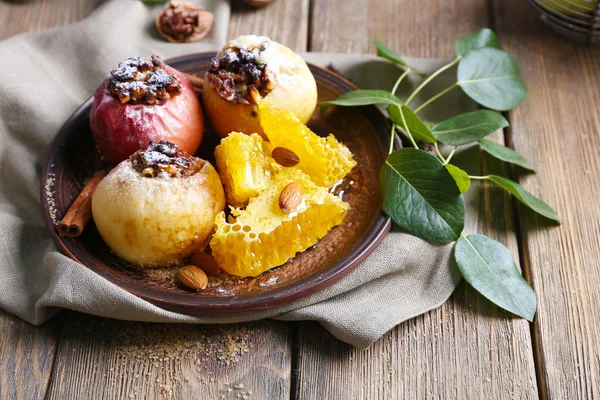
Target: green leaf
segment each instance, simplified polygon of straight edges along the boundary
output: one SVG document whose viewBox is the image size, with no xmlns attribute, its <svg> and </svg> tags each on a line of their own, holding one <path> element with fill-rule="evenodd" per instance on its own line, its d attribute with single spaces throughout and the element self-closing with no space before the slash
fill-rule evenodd
<svg viewBox="0 0 600 400">
<path fill-rule="evenodd" d="M 513 150 L 509 148 L 486 139 L 479 139 L 478 142 L 481 145 L 482 149 L 491 155 L 503 161 L 518 165 L 528 170 L 535 172 L 535 168 L 529 161 L 519 154 Z"/>
<path fill-rule="evenodd" d="M 525 205 L 534 211 L 550 219 L 560 222 L 560 219 L 557 213 L 547 204 L 527 191 L 519 184 L 513 181 L 503 177 L 495 175 L 489 175 L 487 179 L 491 180 L 510 192 L 512 194 Z"/>
<path fill-rule="evenodd" d="M 465 193 L 469 190 L 471 182 L 469 175 L 463 170 L 451 164 L 446 164 L 446 168 L 452 176 L 456 183 L 461 193 Z"/>
<path fill-rule="evenodd" d="M 430 130 L 426 125 L 411 109 L 404 105 L 400 107 L 393 105 L 389 105 L 387 108 L 388 114 L 391 120 L 402 129 L 405 131 L 409 131 L 414 138 L 421 141 L 432 144 L 436 141 Z M 404 119 L 402 118 L 402 114 L 404 115 Z M 402 113 L 399 111 L 402 110 Z"/>
<path fill-rule="evenodd" d="M 500 307 L 532 322 L 536 311 L 536 297 L 532 289 L 521 275 L 509 250 L 502 244 L 483 235 L 471 235 L 467 237 L 461 237 L 454 246 L 454 257 L 461 273 L 467 282 L 485 297 Z"/>
<path fill-rule="evenodd" d="M 514 108 L 526 97 L 527 89 L 520 75 L 519 69 L 514 59 L 509 54 L 495 48 L 483 48 L 470 51 L 460 60 L 457 75 L 458 83 L 466 94 L 481 105 L 493 109 L 504 111 Z"/>
<path fill-rule="evenodd" d="M 465 213 L 463 198 L 453 178 L 443 164 L 434 156 L 424 151 L 412 148 L 406 148 L 395 151 L 388 156 L 380 174 L 383 205 L 383 210 L 399 225 L 412 234 L 431 241 L 445 243 L 457 240 L 463 230 Z"/>
<path fill-rule="evenodd" d="M 471 50 L 488 47 L 493 48 L 500 49 L 500 45 L 496 37 L 495 32 L 487 28 L 484 28 L 466 35 L 458 39 L 453 42 L 454 48 L 458 56 L 463 56 Z"/>
<path fill-rule="evenodd" d="M 373 42 L 377 48 L 377 56 L 384 58 L 394 63 L 410 69 L 414 72 L 424 77 L 428 75 L 428 74 L 408 65 L 403 59 L 378 39 L 374 37 Z"/>
<path fill-rule="evenodd" d="M 320 103 L 321 111 L 322 111 L 331 105 L 348 106 L 357 106 L 379 104 L 392 104 L 400 106 L 404 103 L 399 98 L 384 90 L 357 90 L 349 92 L 343 94 L 336 99 L 331 101 Z"/>
<path fill-rule="evenodd" d="M 456 146 L 472 143 L 477 140 L 509 125 L 507 120 L 501 114 L 488 110 L 478 110 L 471 112 L 460 114 L 441 122 L 432 129 L 432 133 L 439 142 Z"/>
</svg>

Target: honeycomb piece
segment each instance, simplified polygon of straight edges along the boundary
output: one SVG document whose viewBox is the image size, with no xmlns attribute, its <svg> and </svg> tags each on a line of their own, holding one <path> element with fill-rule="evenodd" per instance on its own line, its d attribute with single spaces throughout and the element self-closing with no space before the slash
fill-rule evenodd
<svg viewBox="0 0 600 400">
<path fill-rule="evenodd" d="M 338 197 L 328 192 L 325 188 L 315 185 L 305 173 L 295 167 L 283 169 L 275 175 L 266 188 L 256 197 L 250 198 L 248 205 L 245 209 L 233 208 L 229 223 L 225 218 L 225 213 L 218 214 L 215 221 L 216 231 L 210 243 L 213 255 L 219 266 L 229 274 L 240 276 L 257 276 L 270 269 L 283 264 L 297 253 L 309 248 L 325 235 L 331 228 L 340 224 L 343 220 L 350 206 Z M 303 200 L 297 208 L 289 213 L 282 212 L 279 206 L 279 196 L 284 187 L 295 181 L 303 187 Z"/>
<path fill-rule="evenodd" d="M 273 147 L 285 147 L 296 153 L 300 157 L 300 162 L 296 167 L 310 176 L 311 181 L 320 186 L 330 187 L 350 172 L 353 167 L 357 164 L 348 148 L 341 143 L 331 134 L 326 138 L 320 137 L 299 121 L 297 117 L 289 111 L 269 105 L 266 100 L 259 104 L 260 121 L 264 131 Z"/>
<path fill-rule="evenodd" d="M 220 178 L 224 185 L 228 204 L 238 207 L 244 206 L 248 201 L 248 199 L 257 195 L 266 188 L 273 172 L 280 169 L 271 157 L 271 144 L 265 141 L 257 134 L 248 135 L 237 132 L 232 132 L 215 148 L 215 157 Z"/>
</svg>

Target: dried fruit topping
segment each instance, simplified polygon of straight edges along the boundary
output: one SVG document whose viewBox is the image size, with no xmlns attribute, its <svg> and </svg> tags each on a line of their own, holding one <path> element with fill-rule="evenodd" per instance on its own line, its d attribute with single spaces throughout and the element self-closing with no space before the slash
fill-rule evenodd
<svg viewBox="0 0 600 400">
<path fill-rule="evenodd" d="M 303 196 L 302 186 L 297 182 L 293 182 L 285 186 L 280 195 L 279 200 L 279 206 L 282 211 L 286 213 L 289 213 L 295 210 L 300 204 L 302 202 Z"/>
<path fill-rule="evenodd" d="M 185 152 L 178 149 L 177 145 L 169 142 L 160 141 L 159 143 L 150 142 L 148 147 L 144 150 L 137 151 L 129 157 L 134 169 L 147 177 L 169 177 L 173 178 L 180 177 L 187 177 L 193 175 L 199 171 L 205 163 L 205 161 L 196 157 L 190 156 Z"/>
<path fill-rule="evenodd" d="M 169 5 L 156 17 L 155 22 L 157 28 L 162 37 L 171 42 L 179 43 L 186 42 L 194 42 L 203 39 L 210 31 L 212 27 L 214 19 L 213 14 L 194 4 L 186 2 L 175 1 L 171 1 Z"/>
<path fill-rule="evenodd" d="M 167 72 L 166 65 L 159 56 L 153 55 L 150 60 L 140 57 L 131 57 L 121 62 L 117 68 L 112 70 L 107 84 L 107 88 L 110 94 L 122 103 L 151 105 L 163 103 L 173 96 L 180 94 L 182 90 L 180 81 L 175 74 Z"/>
<path fill-rule="evenodd" d="M 188 265 L 179 269 L 176 274 L 177 279 L 184 285 L 189 288 L 196 290 L 201 290 L 205 289 L 208 284 L 208 278 L 205 272 L 201 269 L 193 265 Z"/>
<path fill-rule="evenodd" d="M 292 167 L 297 165 L 300 161 L 300 159 L 296 153 L 289 149 L 284 147 L 275 147 L 272 152 L 271 156 L 277 163 L 284 167 Z"/>
<path fill-rule="evenodd" d="M 207 78 L 209 83 L 225 101 L 246 104 L 258 104 L 275 86 L 275 78 L 273 73 L 267 66 L 265 54 L 273 43 L 266 38 L 260 44 L 246 45 L 242 47 L 233 46 L 225 49 L 212 59 L 210 64 Z"/>
</svg>

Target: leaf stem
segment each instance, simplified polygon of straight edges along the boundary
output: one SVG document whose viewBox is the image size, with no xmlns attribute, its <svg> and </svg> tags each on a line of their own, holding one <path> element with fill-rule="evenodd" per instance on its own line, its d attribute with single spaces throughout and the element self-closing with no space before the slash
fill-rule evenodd
<svg viewBox="0 0 600 400">
<path fill-rule="evenodd" d="M 470 180 L 471 179 L 480 180 L 484 180 L 489 179 L 489 175 L 487 176 L 473 176 L 469 175 Z"/>
<path fill-rule="evenodd" d="M 434 144 L 435 149 L 438 156 L 442 161 L 444 164 L 445 166 L 447 163 L 446 159 L 443 156 L 439 150 L 437 140 Z"/>
<path fill-rule="evenodd" d="M 447 165 L 450 161 L 453 156 L 454 155 L 457 148 L 457 146 L 456 145 L 449 155 L 444 163 L 444 165 Z"/>
<path fill-rule="evenodd" d="M 389 148 L 388 155 L 392 153 L 393 149 L 394 142 L 395 136 L 395 130 L 397 126 L 396 124 L 392 124 L 392 126 L 390 134 L 390 144 Z"/>
<path fill-rule="evenodd" d="M 404 125 L 405 131 L 407 134 L 414 148 L 418 149 L 418 146 L 415 141 L 410 131 L 406 122 L 404 114 L 401 107 L 399 107 L 399 111 Z"/>
<path fill-rule="evenodd" d="M 451 91 L 453 89 L 458 86 L 457 82 L 452 85 L 439 93 L 435 95 L 422 104 L 417 108 L 414 111 L 416 114 L 428 105 L 436 100 L 440 97 Z"/>
<path fill-rule="evenodd" d="M 395 83 L 391 91 L 392 95 L 394 95 L 403 79 L 411 72 L 411 68 L 409 66 L 408 69 L 407 67 L 402 75 L 401 73 L 401 75 Z"/>
<path fill-rule="evenodd" d="M 433 73 L 415 89 L 415 91 L 410 95 L 405 104 L 408 105 L 413 98 L 418 94 L 423 87 L 424 87 L 432 80 L 437 76 L 446 70 L 450 68 L 456 64 L 460 61 L 462 57 L 461 58 L 460 56 L 455 59 L 449 63 L 443 66 L 435 72 Z"/>
</svg>

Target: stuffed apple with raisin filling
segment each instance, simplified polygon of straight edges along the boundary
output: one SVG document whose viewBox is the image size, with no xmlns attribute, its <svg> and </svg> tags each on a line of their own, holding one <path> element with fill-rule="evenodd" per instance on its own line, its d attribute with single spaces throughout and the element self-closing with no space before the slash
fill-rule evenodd
<svg viewBox="0 0 600 400">
<path fill-rule="evenodd" d="M 277 107 L 285 109 L 293 113 L 305 124 L 310 120 L 317 103 L 317 89 L 315 80 L 306 63 L 300 56 L 288 48 L 263 36 L 248 35 L 229 41 L 211 62 L 204 81 L 203 96 L 204 111 L 212 126 L 219 136 L 224 137 L 234 130 L 248 134 L 257 133 L 264 137 L 264 133 L 259 120 L 257 105 L 264 99 Z"/>
<path fill-rule="evenodd" d="M 189 81 L 178 71 L 168 66 L 158 56 L 154 55 L 149 59 L 135 57 L 129 58 L 120 63 L 100 85 L 95 94 L 90 115 L 90 126 L 100 154 L 111 164 L 115 165 L 126 159 L 136 151 L 146 148 L 150 141 L 167 141 L 177 144 L 180 149 L 190 154 L 194 154 L 200 145 L 204 129 L 204 117 L 200 103 Z"/>
<path fill-rule="evenodd" d="M 213 229 L 215 216 L 225 209 L 225 197 L 221 181 L 213 166 L 207 161 L 188 155 L 171 142 L 152 143 L 145 150 L 135 152 L 129 159 L 122 162 L 103 179 L 92 198 L 92 212 L 94 221 L 101 236 L 116 255 L 136 265 L 149 268 L 178 265 L 206 244 Z"/>
</svg>

